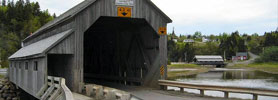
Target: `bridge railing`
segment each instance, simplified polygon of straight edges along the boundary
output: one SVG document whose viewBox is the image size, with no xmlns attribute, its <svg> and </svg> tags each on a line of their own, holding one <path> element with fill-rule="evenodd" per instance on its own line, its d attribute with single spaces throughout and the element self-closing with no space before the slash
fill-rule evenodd
<svg viewBox="0 0 278 100">
<path fill-rule="evenodd" d="M 62 96 L 63 100 L 74 100 L 73 95 L 69 88 L 67 87 L 65 83 L 65 79 L 63 78 L 61 78 L 61 82 Z"/>
<path fill-rule="evenodd" d="M 191 89 L 195 89 L 200 90 L 200 95 L 202 96 L 206 95 L 204 93 L 205 90 L 219 91 L 224 92 L 224 96 L 225 98 L 229 98 L 229 93 L 238 93 L 249 94 L 253 95 L 253 100 L 258 100 L 258 95 L 265 96 L 267 96 L 278 97 L 278 90 L 271 90 L 263 89 L 251 88 L 235 87 L 221 86 L 203 85 L 191 84 L 179 82 L 174 81 L 160 80 L 159 79 L 159 84 L 161 88 L 161 89 L 166 90 L 168 86 L 172 87 L 176 87 L 180 88 L 180 91 L 183 92 L 184 92 L 184 88 Z"/>
<path fill-rule="evenodd" d="M 42 88 L 43 89 L 39 91 L 41 92 L 38 92 L 37 96 L 41 98 L 38 99 L 45 100 L 74 100 L 72 93 L 68 88 L 65 83 L 65 79 L 60 77 L 58 77 L 48 76 L 48 80 L 46 85 Z"/>
</svg>

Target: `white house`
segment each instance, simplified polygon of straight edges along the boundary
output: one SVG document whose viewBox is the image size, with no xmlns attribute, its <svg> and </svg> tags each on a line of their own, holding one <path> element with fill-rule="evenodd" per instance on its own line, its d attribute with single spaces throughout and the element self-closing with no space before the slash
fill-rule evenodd
<svg viewBox="0 0 278 100">
<path fill-rule="evenodd" d="M 187 43 L 193 43 L 196 42 L 192 39 L 185 39 L 184 42 Z"/>
<path fill-rule="evenodd" d="M 204 37 L 202 37 L 202 42 L 206 43 L 204 42 L 210 42 L 211 40 Z"/>
<path fill-rule="evenodd" d="M 179 41 L 177 39 L 173 39 L 174 43 L 175 42 Z"/>
</svg>

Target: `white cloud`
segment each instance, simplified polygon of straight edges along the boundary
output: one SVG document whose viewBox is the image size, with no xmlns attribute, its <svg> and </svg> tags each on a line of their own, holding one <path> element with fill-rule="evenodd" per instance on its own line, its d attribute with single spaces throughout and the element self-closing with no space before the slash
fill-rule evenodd
<svg viewBox="0 0 278 100">
<path fill-rule="evenodd" d="M 276 17 L 277 0 L 151 0 L 168 15 L 173 19 L 174 23 L 179 24 L 188 24 L 210 22 L 215 22 L 232 23 L 237 22 L 246 21 Z M 48 9 L 50 13 L 55 13 L 59 15 L 76 5 L 85 0 L 32 0 L 40 3 L 42 9 Z"/>
<path fill-rule="evenodd" d="M 272 17 L 276 17 L 277 0 L 151 0 L 156 4 L 174 20 L 174 23 L 179 24 L 190 24 L 197 23 L 210 22 L 215 23 L 213 22 L 233 23 L 238 22 L 255 20 L 268 18 Z"/>
<path fill-rule="evenodd" d="M 56 13 L 56 15 L 59 15 L 63 13 L 76 5 L 81 2 L 85 0 L 32 0 L 30 1 L 35 1 L 39 2 L 40 5 L 42 10 L 44 10 L 48 9 L 50 13 Z"/>
<path fill-rule="evenodd" d="M 176 27 L 176 33 L 192 33 L 195 31 L 200 31 L 211 34 L 212 33 L 229 32 L 237 30 L 242 31 L 248 33 L 253 33 L 257 32 L 264 33 L 265 31 L 269 31 L 273 30 L 277 28 L 276 22 L 278 11 L 277 12 L 278 4 L 278 0 L 152 0 L 155 4 L 173 20 L 173 24 L 169 24 L 169 27 Z M 50 13 L 56 13 L 57 16 L 63 13 L 84 0 L 30 0 L 33 1 L 37 1 L 40 3 L 42 10 L 48 9 Z M 169 33 L 173 28 L 168 28 Z"/>
</svg>

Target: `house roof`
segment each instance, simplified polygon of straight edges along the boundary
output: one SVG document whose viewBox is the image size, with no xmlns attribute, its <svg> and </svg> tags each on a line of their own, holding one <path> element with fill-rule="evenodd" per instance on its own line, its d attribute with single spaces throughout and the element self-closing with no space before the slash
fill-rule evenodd
<svg viewBox="0 0 278 100">
<path fill-rule="evenodd" d="M 197 59 L 197 61 L 224 61 L 222 57 L 223 56 L 213 55 L 197 55 L 196 54 L 195 59 Z"/>
<path fill-rule="evenodd" d="M 69 10 L 62 14 L 58 17 L 46 24 L 39 29 L 31 35 L 24 39 L 23 41 L 27 41 L 34 37 L 38 36 L 38 35 L 42 34 L 42 31 L 46 30 L 65 21 L 67 21 L 67 20 L 72 18 L 80 12 L 87 8 L 88 7 L 92 4 L 96 2 L 98 0 L 84 0 L 84 1 L 75 6 Z M 173 21 L 163 12 L 150 0 L 145 0 L 151 5 L 163 16 L 165 20 L 167 20 L 168 23 L 170 23 Z"/>
<path fill-rule="evenodd" d="M 42 31 L 46 30 L 56 25 L 68 20 L 69 19 L 70 19 L 80 12 L 84 9 L 88 7 L 88 6 L 92 4 L 97 0 L 84 0 L 84 1 L 75 6 L 64 13 L 60 15 L 60 16 L 49 22 L 43 26 L 31 35 L 24 39 L 23 41 L 26 41 L 32 38 L 33 37 L 37 36 L 42 33 Z"/>
<path fill-rule="evenodd" d="M 236 56 L 248 56 L 248 53 L 246 52 L 240 52 L 236 53 Z"/>
<path fill-rule="evenodd" d="M 71 33 L 72 33 L 72 29 L 68 30 L 64 32 L 57 34 L 47 38 L 34 43 L 22 48 L 15 53 L 11 56 L 10 55 L 9 59 L 19 58 L 28 57 L 36 55 L 42 54 L 46 52 L 50 49 L 56 44 L 60 41 L 62 40 Z"/>
</svg>

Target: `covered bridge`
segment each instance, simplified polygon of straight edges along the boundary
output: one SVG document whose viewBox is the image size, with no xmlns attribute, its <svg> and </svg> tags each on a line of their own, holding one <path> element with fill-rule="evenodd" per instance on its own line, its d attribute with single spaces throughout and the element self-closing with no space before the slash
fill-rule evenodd
<svg viewBox="0 0 278 100">
<path fill-rule="evenodd" d="M 196 55 L 194 58 L 194 62 L 199 65 L 216 65 L 218 67 L 224 66 L 225 64 L 223 59 L 222 56 L 214 55 Z"/>
<path fill-rule="evenodd" d="M 145 86 L 153 86 L 161 76 L 165 78 L 167 70 L 163 70 L 165 73 L 161 73 L 160 69 L 167 69 L 167 39 L 166 35 L 167 31 L 167 23 L 172 23 L 171 19 L 149 0 L 86 0 L 84 1 L 45 25 L 27 38 L 23 40 L 23 47 L 18 51 L 9 57 L 10 63 L 9 77 L 12 82 L 25 91 L 39 99 L 41 99 L 37 93 L 43 89 L 43 87 L 47 85 L 47 76 L 62 77 L 66 79 L 66 84 L 73 92 L 80 92 L 85 83 L 95 83 L 100 84 L 104 82 L 112 82 L 121 84 Z"/>
</svg>

